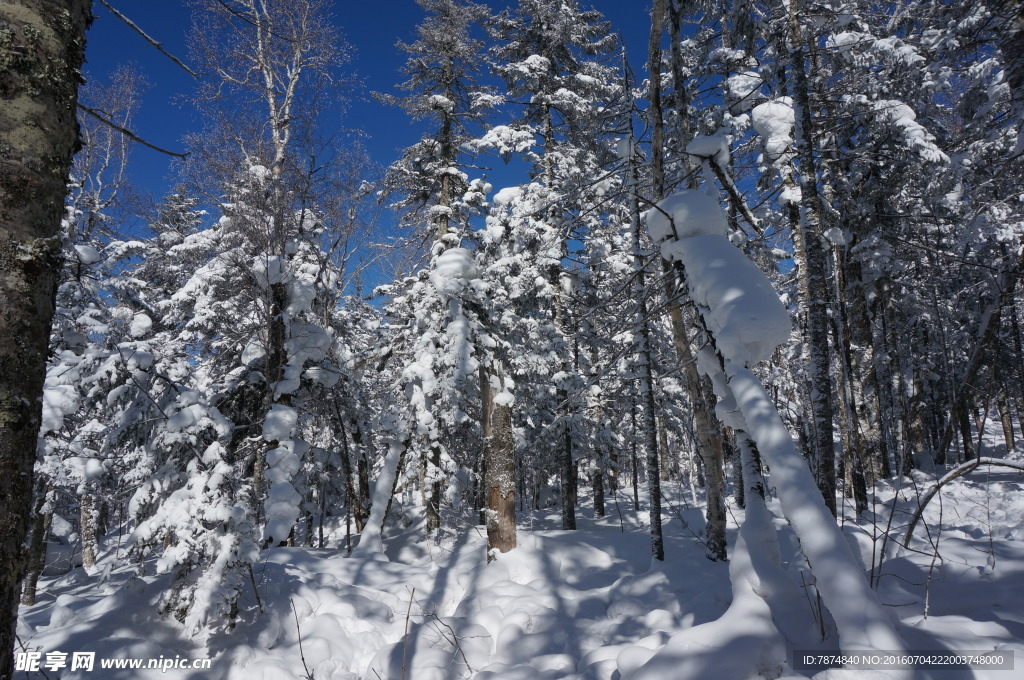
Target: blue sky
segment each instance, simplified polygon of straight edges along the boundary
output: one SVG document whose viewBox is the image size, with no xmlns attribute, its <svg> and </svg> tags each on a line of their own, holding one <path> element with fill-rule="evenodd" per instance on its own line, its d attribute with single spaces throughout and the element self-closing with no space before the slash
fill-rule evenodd
<svg viewBox="0 0 1024 680">
<path fill-rule="evenodd" d="M 167 149 L 182 150 L 180 136 L 200 127 L 190 106 L 178 101 L 196 86 L 190 76 L 157 51 L 99 3 L 94 3 L 95 20 L 87 38 L 86 77 L 103 80 L 119 63 L 136 62 L 153 86 L 146 94 L 134 128 L 146 140 Z M 405 57 L 393 48 L 397 40 L 411 41 L 423 13 L 413 0 L 334 0 L 335 21 L 347 41 L 355 48 L 352 69 L 370 91 L 390 92 L 402 78 L 399 70 Z M 373 159 L 384 166 L 399 156 L 400 149 L 416 141 L 420 132 L 401 110 L 381 104 L 367 96 L 353 103 L 342 124 L 346 128 L 362 130 L 367 135 L 366 144 Z M 109 0 L 110 4 L 131 19 L 175 56 L 187 61 L 186 37 L 191 25 L 190 9 L 180 0 Z M 596 0 L 580 4 L 601 10 L 624 37 L 636 72 L 640 78 L 649 27 L 649 3 L 642 0 Z M 164 194 L 172 179 L 170 158 L 139 146 L 133 151 L 131 173 L 138 185 L 157 195 Z M 509 4 L 500 0 L 487 3 L 496 8 Z"/>
</svg>

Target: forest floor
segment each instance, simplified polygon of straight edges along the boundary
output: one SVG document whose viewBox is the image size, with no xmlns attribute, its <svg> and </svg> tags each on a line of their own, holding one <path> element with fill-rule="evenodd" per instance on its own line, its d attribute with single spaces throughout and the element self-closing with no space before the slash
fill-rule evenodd
<svg viewBox="0 0 1024 680">
<path fill-rule="evenodd" d="M 134 576 L 136 570 L 115 559 L 117 545 L 107 542 L 97 574 L 87 575 L 80 567 L 40 582 L 40 604 L 22 609 L 17 631 L 25 649 L 53 653 L 96 652 L 94 671 L 62 668 L 19 674 L 15 678 L 130 678 L 275 680 L 297 678 L 321 680 L 555 680 L 627 680 L 661 648 L 704 655 L 723 670 L 714 676 L 730 680 L 730 660 L 699 626 L 720 617 L 732 599 L 728 564 L 706 560 L 700 539 L 704 522 L 692 491 L 671 485 L 665 507 L 666 562 L 652 563 L 645 512 L 632 509 L 632 492 L 621 491 L 604 518 L 594 518 L 591 505 L 584 501 L 576 532 L 561 531 L 558 509 L 520 514 L 519 547 L 487 566 L 482 526 L 424 541 L 416 516 L 406 515 L 407 526 L 389 531 L 386 560 L 345 558 L 343 549 L 278 548 L 265 552 L 253 575 L 263 614 L 249 588 L 234 632 L 191 641 L 178 626 L 156 617 L 157 599 L 167 585 L 165 576 Z M 949 668 L 917 671 L 920 678 L 1009 680 L 1024 676 L 1024 473 L 983 468 L 950 484 L 930 503 L 909 550 L 896 547 L 884 534 L 902 538 L 904 525 L 936 475 L 921 473 L 876 485 L 873 507 L 857 519 L 851 507 L 843 508 L 843 531 L 899 625 L 907 649 L 947 653 L 988 650 L 1015 653 L 1016 670 Z M 780 560 L 803 600 L 791 603 L 797 625 L 785 625 L 786 650 L 754 678 L 809 677 L 815 672 L 794 669 L 794 650 L 835 650 L 837 645 L 828 616 L 823 623 L 811 573 L 774 499 L 769 502 L 779 534 Z M 212 659 L 210 670 L 99 669 L 101 659 Z M 730 548 L 744 511 L 729 502 Z M 867 671 L 846 671 L 841 678 L 881 677 Z M 983 455 L 1002 457 L 1006 452 L 986 450 Z"/>
</svg>

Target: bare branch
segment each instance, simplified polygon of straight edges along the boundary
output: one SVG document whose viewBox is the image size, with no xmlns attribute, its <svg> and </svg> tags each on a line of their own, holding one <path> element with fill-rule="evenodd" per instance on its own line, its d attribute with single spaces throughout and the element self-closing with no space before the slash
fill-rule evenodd
<svg viewBox="0 0 1024 680">
<path fill-rule="evenodd" d="M 169 151 L 148 142 L 124 127 L 118 125 L 107 118 L 95 109 L 83 105 L 79 103 L 78 108 L 93 117 L 136 142 L 161 153 L 174 157 L 181 158 L 185 158 L 190 154 Z"/>
<path fill-rule="evenodd" d="M 252 19 L 236 9 L 232 7 L 224 0 L 216 0 L 218 4 L 222 6 L 226 11 L 254 27 L 261 28 L 261 26 Z M 294 43 L 298 42 L 297 40 L 265 28 L 268 34 L 285 41 L 289 43 Z"/>
<path fill-rule="evenodd" d="M 192 70 L 176 57 L 164 49 L 161 43 L 150 36 L 131 20 L 109 4 L 106 0 L 97 0 L 114 15 L 125 23 L 159 51 L 195 78 L 200 80 L 200 75 Z"/>
</svg>

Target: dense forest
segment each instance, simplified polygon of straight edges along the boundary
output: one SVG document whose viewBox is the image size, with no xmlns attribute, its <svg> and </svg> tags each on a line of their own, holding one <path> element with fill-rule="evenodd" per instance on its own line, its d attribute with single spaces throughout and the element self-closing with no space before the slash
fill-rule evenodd
<svg viewBox="0 0 1024 680">
<path fill-rule="evenodd" d="M 395 46 L 407 58 L 394 83 L 369 83 L 374 99 L 403 110 L 423 134 L 383 165 L 338 126 L 339 110 L 366 105 L 349 96 L 359 75 L 351 72 L 342 8 L 329 0 L 196 0 L 189 53 L 178 62 L 197 76 L 189 98 L 205 125 L 181 142 L 176 178 L 156 202 L 136 200 L 130 155 L 145 77 L 129 66 L 77 89 L 80 148 L 73 158 L 50 260 L 56 295 L 37 410 L 15 407 L 14 375 L 37 354 L 24 349 L 9 320 L 15 309 L 43 313 L 2 283 L 1 472 L 29 491 L 4 511 L 7 581 L 20 579 L 19 639 L 43 616 L 52 633 L 78 611 L 69 603 L 114 583 L 138 599 L 105 605 L 112 612 L 149 608 L 146 619 L 252 676 L 256 658 L 230 651 L 240 635 L 255 649 L 281 647 L 267 631 L 275 613 L 298 642 L 296 667 L 265 678 L 804 678 L 789 655 L 793 648 L 882 652 L 934 647 L 907 633 L 882 587 L 886 563 L 913 551 L 929 570 L 944 554 L 932 532 L 969 504 L 1001 505 L 990 485 L 926 515 L 943 486 L 963 483 L 976 469 L 1004 491 L 1020 491 L 1024 458 L 1024 15 L 1020 1 L 656 0 L 636 5 L 650 26 L 646 63 L 632 65 L 615 26 L 577 0 L 517 0 L 502 10 L 462 0 L 418 0 L 400 4 L 421 17 L 414 40 Z M 565 666 L 480 670 L 506 623 L 487 628 L 487 586 L 532 583 L 532 561 L 600 528 L 645 555 L 606 613 L 647 621 L 651 610 L 673 614 L 644 659 L 622 652 L 583 666 L 587 644 Z M 436 594 L 431 613 L 415 620 L 413 595 L 348 595 L 350 651 L 322 651 L 301 627 L 318 617 L 286 593 L 340 563 L 351 592 L 381 585 L 365 572 L 416 582 L 396 544 L 440 569 L 485 575 L 450 607 Z M 683 565 L 727 585 L 719 608 L 683 621 L 667 582 L 642 577 Z M 15 65 L 37 31 L 24 12 L 0 8 L 0 62 Z M 393 633 L 356 643 L 352 623 L 388 605 Z M 19 256 L 5 212 L 0 260 L 6 270 Z M 10 3 L 41 6 L 47 27 L 79 2 Z M 547 578 L 579 588 L 590 562 Z M 21 112 L 6 85 L 3 121 Z M 896 664 L 885 677 L 914 677 L 913 663 Z M 859 526 L 870 546 L 859 552 L 847 529 Z M 517 661 L 557 653 L 521 646 Z M 989 530 L 983 544 L 1024 539 Z M 522 621 L 520 634 L 558 636 Z M 1023 650 L 1024 622 L 1008 627 Z"/>
</svg>

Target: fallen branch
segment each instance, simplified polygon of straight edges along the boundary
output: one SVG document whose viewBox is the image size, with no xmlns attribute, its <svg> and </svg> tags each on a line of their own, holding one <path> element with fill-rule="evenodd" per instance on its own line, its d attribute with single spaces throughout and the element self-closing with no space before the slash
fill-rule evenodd
<svg viewBox="0 0 1024 680">
<path fill-rule="evenodd" d="M 926 506 L 943 486 L 954 480 L 971 472 L 983 464 L 1004 467 L 1024 471 L 1024 463 L 990 458 L 978 458 L 966 462 L 948 472 L 936 482 L 935 486 L 927 492 L 921 500 L 918 508 L 911 520 L 903 540 L 903 547 L 908 547 L 914 530 L 921 517 Z"/>
</svg>

